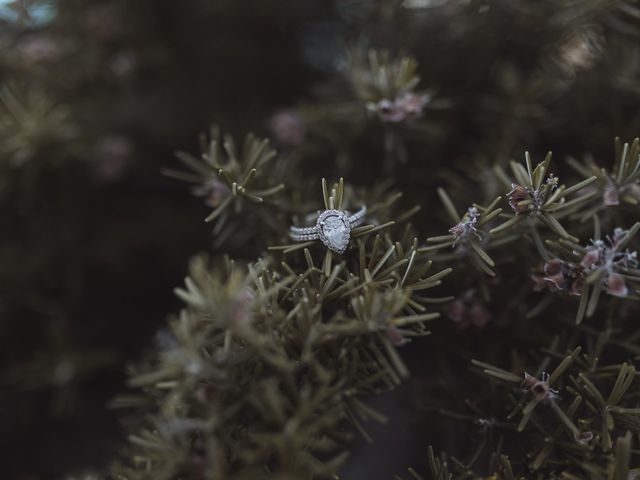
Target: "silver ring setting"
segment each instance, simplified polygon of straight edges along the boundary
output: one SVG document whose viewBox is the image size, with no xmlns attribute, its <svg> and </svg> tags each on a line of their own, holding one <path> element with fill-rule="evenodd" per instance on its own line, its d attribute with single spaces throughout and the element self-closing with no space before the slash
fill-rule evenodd
<svg viewBox="0 0 640 480">
<path fill-rule="evenodd" d="M 362 206 L 354 215 L 349 215 L 345 212 L 333 209 L 322 211 L 317 218 L 316 225 L 312 227 L 290 227 L 290 236 L 293 241 L 308 241 L 320 239 L 326 247 L 335 252 L 341 254 L 345 252 L 349 242 L 351 234 L 351 229 L 362 223 L 367 210 L 366 206 Z"/>
</svg>

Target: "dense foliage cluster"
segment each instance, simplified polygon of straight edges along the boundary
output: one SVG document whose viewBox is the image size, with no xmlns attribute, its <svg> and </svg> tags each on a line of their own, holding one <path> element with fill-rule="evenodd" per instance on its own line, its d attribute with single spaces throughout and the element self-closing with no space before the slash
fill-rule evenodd
<svg viewBox="0 0 640 480">
<path fill-rule="evenodd" d="M 141 432 L 132 434 L 133 449 L 125 478 L 172 478 L 184 476 L 198 478 L 258 478 L 270 472 L 281 478 L 306 478 L 334 473 L 343 461 L 350 434 L 347 425 L 363 432 L 362 420 L 381 416 L 364 403 L 367 396 L 395 387 L 408 372 L 394 347 L 425 333 L 424 322 L 438 317 L 425 306 L 437 300 L 419 296 L 451 271 L 430 272 L 431 262 L 418 252 L 417 241 L 407 227 L 399 237 L 385 202 L 372 205 L 376 225 L 362 226 L 352 232 L 353 253 L 340 259 L 324 248 L 287 247 L 284 261 L 272 255 L 245 266 L 226 261 L 226 265 L 209 266 L 206 258 L 195 257 L 185 288 L 175 292 L 187 305 L 163 337 L 164 344 L 160 352 L 134 372 L 129 383 L 144 390 L 145 396 L 117 398 L 116 405 L 136 404 L 151 410 L 153 416 L 144 420 Z M 340 182 L 325 200 L 338 208 L 350 200 Z"/>
</svg>

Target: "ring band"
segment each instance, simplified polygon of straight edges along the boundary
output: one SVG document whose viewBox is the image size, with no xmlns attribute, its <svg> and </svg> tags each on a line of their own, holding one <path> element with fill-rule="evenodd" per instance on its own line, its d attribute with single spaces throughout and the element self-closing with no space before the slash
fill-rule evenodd
<svg viewBox="0 0 640 480">
<path fill-rule="evenodd" d="M 358 211 L 351 215 L 339 210 L 326 210 L 320 213 L 314 227 L 296 227 L 292 226 L 289 233 L 292 240 L 300 242 L 320 239 L 329 249 L 338 253 L 344 253 L 349 242 L 351 229 L 361 224 L 367 211 L 367 206 L 362 206 Z"/>
</svg>

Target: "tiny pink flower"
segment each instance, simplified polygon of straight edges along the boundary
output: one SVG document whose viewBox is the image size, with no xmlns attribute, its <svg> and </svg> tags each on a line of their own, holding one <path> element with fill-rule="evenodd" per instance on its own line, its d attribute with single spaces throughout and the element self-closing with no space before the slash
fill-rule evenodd
<svg viewBox="0 0 640 480">
<path fill-rule="evenodd" d="M 405 112 L 409 116 L 418 116 L 422 114 L 422 110 L 429 100 L 429 95 L 424 95 L 408 92 L 401 96 L 396 99 L 396 106 Z"/>
<path fill-rule="evenodd" d="M 42 64 L 54 62 L 61 56 L 62 50 L 59 44 L 50 38 L 45 36 L 34 36 L 27 37 L 19 47 L 24 58 L 28 61 L 34 63 Z"/>
<path fill-rule="evenodd" d="M 619 205 L 620 202 L 618 190 L 612 185 L 608 185 L 605 189 L 603 193 L 603 204 L 606 206 L 614 206 Z"/>
<path fill-rule="evenodd" d="M 611 236 L 606 236 L 606 240 L 599 240 L 592 241 L 581 261 L 580 266 L 586 273 L 599 272 L 602 284 L 606 289 L 607 293 L 620 297 L 624 297 L 628 295 L 628 289 L 625 278 L 620 272 L 624 272 L 629 268 L 636 268 L 638 265 L 637 252 L 628 250 L 620 251 L 620 242 L 627 236 L 627 231 L 620 228 L 616 228 Z"/>
<path fill-rule="evenodd" d="M 231 191 L 227 185 L 215 178 L 211 178 L 204 184 L 194 189 L 194 193 L 198 196 L 205 197 L 205 204 L 211 208 L 215 208 L 219 206 L 225 198 L 227 198 L 231 193 Z"/>
<path fill-rule="evenodd" d="M 467 213 L 461 221 L 448 231 L 454 235 L 454 246 L 460 241 L 464 241 L 468 239 L 472 236 L 474 236 L 478 239 L 482 238 L 476 227 L 477 220 L 480 214 L 476 207 L 470 207 Z"/>
<path fill-rule="evenodd" d="M 580 264 L 584 269 L 589 269 L 600 260 L 601 254 L 601 248 L 595 248 L 587 251 Z"/>
<path fill-rule="evenodd" d="M 557 398 L 558 391 L 551 388 L 548 383 L 549 375 L 545 373 L 542 374 L 542 379 L 540 380 L 533 376 L 525 372 L 522 386 L 525 390 L 530 392 L 539 402 L 551 400 Z"/>
<path fill-rule="evenodd" d="M 570 295 L 578 296 L 582 295 L 584 287 L 584 278 L 582 277 L 578 277 L 573 281 L 569 290 Z"/>
<path fill-rule="evenodd" d="M 621 274 L 614 272 L 610 272 L 606 280 L 607 289 L 608 293 L 615 296 L 622 297 L 626 297 L 628 293 L 628 289 L 624 278 Z"/>
<path fill-rule="evenodd" d="M 566 284 L 565 276 L 563 270 L 563 262 L 558 259 L 552 259 L 544 265 L 544 271 L 545 275 L 544 279 L 548 286 L 551 291 L 559 290 L 563 290 L 565 288 Z"/>
<path fill-rule="evenodd" d="M 473 289 L 470 289 L 450 303 L 444 312 L 456 326 L 462 330 L 465 330 L 471 326 L 483 328 L 490 322 L 491 316 L 482 301 L 477 298 Z"/>
<path fill-rule="evenodd" d="M 472 306 L 470 310 L 470 317 L 471 323 L 475 326 L 480 328 L 484 327 L 488 324 L 490 320 L 490 316 L 486 308 L 480 302 L 476 301 Z"/>
<path fill-rule="evenodd" d="M 134 146 L 130 139 L 124 136 L 116 134 L 105 136 L 98 144 L 95 151 L 95 158 L 96 162 L 94 166 L 96 175 L 103 181 L 112 181 L 119 177 L 125 170 L 133 159 L 134 150 Z"/>
<path fill-rule="evenodd" d="M 518 205 L 518 203 L 529 198 L 529 194 L 525 188 L 521 186 L 516 184 L 512 184 L 512 189 L 507 195 L 509 204 L 513 210 L 517 213 L 522 213 L 528 210 L 528 205 Z"/>
<path fill-rule="evenodd" d="M 268 126 L 275 138 L 280 144 L 288 146 L 297 146 L 303 142 L 305 134 L 305 126 L 303 121 L 299 114 L 293 110 L 287 109 L 278 111 L 270 118 Z"/>
<path fill-rule="evenodd" d="M 381 99 L 377 104 L 375 108 L 381 120 L 387 122 L 398 123 L 404 121 L 407 117 L 406 112 L 393 101 L 393 102 L 387 99 Z"/>
<path fill-rule="evenodd" d="M 385 122 L 398 123 L 410 118 L 414 118 L 421 115 L 424 107 L 428 102 L 430 97 L 427 95 L 418 94 L 413 92 L 405 92 L 392 100 L 387 98 L 382 99 L 375 103 L 368 104 L 369 109 L 377 113 L 380 119 Z"/>
<path fill-rule="evenodd" d="M 547 288 L 550 292 L 566 291 L 572 295 L 581 295 L 583 284 L 583 268 L 556 258 L 545 263 L 543 269 L 544 275 L 532 275 L 531 277 L 534 283 L 533 288 L 534 291 L 541 291 Z"/>
<path fill-rule="evenodd" d="M 390 326 L 383 331 L 387 337 L 392 343 L 395 346 L 402 346 L 410 342 L 409 338 L 404 337 L 398 328 L 394 326 Z"/>
<path fill-rule="evenodd" d="M 585 432 L 580 432 L 576 433 L 574 437 L 577 442 L 583 445 L 588 445 L 594 437 L 592 432 L 588 431 L 583 431 Z"/>
<path fill-rule="evenodd" d="M 446 311 L 447 315 L 453 322 L 458 323 L 462 322 L 465 312 L 465 305 L 463 299 L 456 299 L 449 305 Z"/>
</svg>

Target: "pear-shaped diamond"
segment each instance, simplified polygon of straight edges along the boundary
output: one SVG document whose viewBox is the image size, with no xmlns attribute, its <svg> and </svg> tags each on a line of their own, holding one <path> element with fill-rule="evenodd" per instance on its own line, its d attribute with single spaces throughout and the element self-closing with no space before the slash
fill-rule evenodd
<svg viewBox="0 0 640 480">
<path fill-rule="evenodd" d="M 336 210 L 329 210 L 324 212 L 318 220 L 320 237 L 324 244 L 330 249 L 338 253 L 342 253 L 346 250 L 350 237 L 350 225 L 348 219 L 344 213 Z"/>
</svg>

